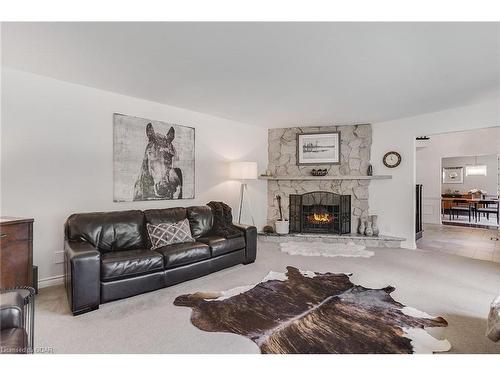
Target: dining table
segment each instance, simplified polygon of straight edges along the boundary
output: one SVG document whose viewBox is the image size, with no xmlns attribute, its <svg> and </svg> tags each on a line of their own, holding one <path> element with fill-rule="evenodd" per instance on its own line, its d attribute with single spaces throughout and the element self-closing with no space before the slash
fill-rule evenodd
<svg viewBox="0 0 500 375">
<path fill-rule="evenodd" d="M 449 212 L 450 222 L 452 219 L 452 212 L 451 207 L 455 204 L 464 204 L 464 203 L 469 205 L 469 207 L 473 207 L 474 217 L 476 223 L 478 222 L 478 218 L 477 211 L 479 205 L 487 206 L 491 204 L 498 205 L 499 203 L 499 199 L 489 198 L 467 198 L 445 197 L 440 198 L 444 204 L 444 202 L 450 202 L 450 207 Z"/>
</svg>

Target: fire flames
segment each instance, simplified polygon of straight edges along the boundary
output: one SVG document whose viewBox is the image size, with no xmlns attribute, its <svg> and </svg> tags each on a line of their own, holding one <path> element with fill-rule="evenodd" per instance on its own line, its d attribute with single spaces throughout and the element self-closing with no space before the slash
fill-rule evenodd
<svg viewBox="0 0 500 375">
<path fill-rule="evenodd" d="M 326 213 L 315 213 L 309 216 L 309 220 L 311 223 L 320 224 L 329 224 L 333 222 L 333 215 Z"/>
</svg>

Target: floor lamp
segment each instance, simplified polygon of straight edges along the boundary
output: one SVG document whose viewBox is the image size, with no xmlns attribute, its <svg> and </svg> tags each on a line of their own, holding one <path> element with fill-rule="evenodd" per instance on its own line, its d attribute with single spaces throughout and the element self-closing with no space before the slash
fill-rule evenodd
<svg viewBox="0 0 500 375">
<path fill-rule="evenodd" d="M 230 165 L 230 175 L 231 179 L 239 180 L 241 181 L 240 198 L 238 216 L 238 223 L 242 224 L 241 223 L 241 218 L 243 206 L 244 193 L 247 191 L 247 197 L 248 193 L 246 181 L 249 180 L 253 180 L 257 179 L 257 162 L 231 162 Z M 252 219 L 252 224 L 254 224 L 254 220 L 250 206 L 250 201 L 249 203 L 250 214 Z"/>
</svg>

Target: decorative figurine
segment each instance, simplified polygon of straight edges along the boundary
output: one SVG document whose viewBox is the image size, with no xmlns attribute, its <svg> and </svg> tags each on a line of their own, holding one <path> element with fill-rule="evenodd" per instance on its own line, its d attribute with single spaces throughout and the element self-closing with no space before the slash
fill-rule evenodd
<svg viewBox="0 0 500 375">
<path fill-rule="evenodd" d="M 369 176 L 373 176 L 373 168 L 371 164 L 369 164 L 367 171 L 367 175 Z"/>
<path fill-rule="evenodd" d="M 325 176 L 327 175 L 328 171 L 327 169 L 312 169 L 311 174 L 312 176 L 316 176 L 320 177 Z"/>
</svg>

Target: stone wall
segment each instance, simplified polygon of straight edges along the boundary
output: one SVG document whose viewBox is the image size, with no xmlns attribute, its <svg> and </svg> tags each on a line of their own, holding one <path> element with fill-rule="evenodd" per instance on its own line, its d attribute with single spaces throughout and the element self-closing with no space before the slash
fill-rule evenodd
<svg viewBox="0 0 500 375">
<path fill-rule="evenodd" d="M 269 161 L 268 168 L 273 175 L 294 177 L 305 176 L 310 176 L 310 171 L 314 168 L 327 168 L 329 176 L 340 175 L 366 175 L 369 164 L 372 139 L 372 130 L 370 124 L 356 125 L 309 127 L 301 127 L 274 129 L 269 129 L 268 136 L 268 157 Z M 278 206 L 275 197 L 281 195 L 284 218 L 289 218 L 288 212 L 289 194 L 301 194 L 313 191 L 329 191 L 340 194 L 351 194 L 352 222 L 351 228 L 354 233 L 357 228 L 359 217 L 367 217 L 369 208 L 368 203 L 368 190 L 369 180 L 347 180 L 289 181 L 283 180 L 277 181 L 269 180 L 268 185 L 268 224 L 272 225 L 279 216 Z M 340 165 L 297 166 L 296 161 L 296 137 L 298 133 L 327 132 L 330 131 L 341 131 L 341 161 Z"/>
</svg>

